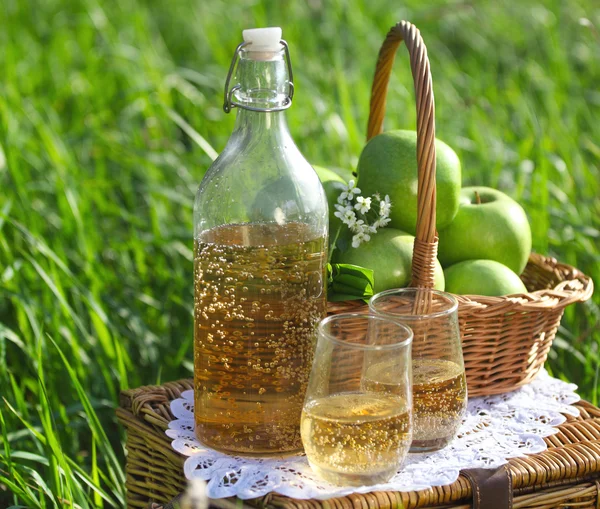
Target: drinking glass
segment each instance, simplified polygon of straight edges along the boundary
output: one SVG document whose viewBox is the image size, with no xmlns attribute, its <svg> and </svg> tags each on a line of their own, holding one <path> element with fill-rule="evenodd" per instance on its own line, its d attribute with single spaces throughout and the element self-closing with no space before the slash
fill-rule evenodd
<svg viewBox="0 0 600 509">
<path fill-rule="evenodd" d="M 410 452 L 431 452 L 445 447 L 455 436 L 461 424 L 466 411 L 467 401 L 467 387 L 457 312 L 458 304 L 456 298 L 447 293 L 429 289 L 419 289 L 409 288 L 384 291 L 372 297 L 369 303 L 370 308 L 376 315 L 397 320 L 411 328 L 414 336 L 412 346 L 413 398 L 413 439 Z"/>
<path fill-rule="evenodd" d="M 321 321 L 317 329 L 317 344 L 301 419 L 301 437 L 308 460 L 313 470 L 324 479 L 335 484 L 358 486 L 387 482 L 398 470 L 407 454 L 412 437 L 411 394 L 411 351 L 412 331 L 397 320 L 369 314 L 347 313 L 331 316 Z"/>
</svg>

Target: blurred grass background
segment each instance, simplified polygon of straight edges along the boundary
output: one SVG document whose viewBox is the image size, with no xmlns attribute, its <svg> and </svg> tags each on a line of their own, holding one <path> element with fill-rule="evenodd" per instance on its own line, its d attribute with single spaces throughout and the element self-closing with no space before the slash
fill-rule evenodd
<svg viewBox="0 0 600 509">
<path fill-rule="evenodd" d="M 404 18 L 413 21 L 421 30 L 429 49 L 436 97 L 438 135 L 460 154 L 466 183 L 497 187 L 522 202 L 532 222 L 535 249 L 577 266 L 600 283 L 600 86 L 600 8 L 594 0 L 496 1 L 403 1 L 361 0 L 255 1 L 51 0 L 32 2 L 4 0 L 0 9 L 0 343 L 0 507 L 122 507 L 124 499 L 123 434 L 113 415 L 120 389 L 192 375 L 192 198 L 215 152 L 222 150 L 235 118 L 222 112 L 222 88 L 232 53 L 245 27 L 281 25 L 291 48 L 297 92 L 288 118 L 294 138 L 311 163 L 353 168 L 364 142 L 370 86 L 377 50 L 391 24 Z M 548 365 L 554 375 L 577 382 L 582 396 L 598 404 L 600 293 L 591 302 L 568 308 Z M 407 56 L 403 49 L 396 65 L 388 103 L 387 128 L 415 128 L 415 109 Z"/>
</svg>

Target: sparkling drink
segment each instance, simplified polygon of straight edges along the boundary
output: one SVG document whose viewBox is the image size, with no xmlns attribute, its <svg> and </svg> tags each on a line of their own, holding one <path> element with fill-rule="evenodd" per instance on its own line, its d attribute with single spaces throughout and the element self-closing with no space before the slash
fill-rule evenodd
<svg viewBox="0 0 600 509">
<path fill-rule="evenodd" d="M 334 394 L 314 400 L 306 405 L 302 414 L 302 438 L 307 456 L 312 468 L 323 478 L 336 484 L 353 485 L 364 485 L 387 481 L 399 468 L 410 446 L 411 440 L 411 421 L 410 408 L 405 399 L 392 394 L 363 393 L 350 393 Z"/>
<path fill-rule="evenodd" d="M 462 421 L 467 402 L 467 389 L 464 368 L 453 362 L 441 359 L 421 359 L 413 359 L 413 439 L 411 451 L 415 452 L 439 449 L 448 444 L 456 434 Z M 363 383 L 364 390 L 394 394 L 403 394 L 404 388 L 397 383 L 393 372 L 394 366 L 384 362 L 372 366 L 366 371 Z"/>
<path fill-rule="evenodd" d="M 374 296 L 369 303 L 371 311 L 381 316 L 398 320 L 412 329 L 414 336 L 412 346 L 412 364 L 413 430 L 413 441 L 410 452 L 431 452 L 445 447 L 455 436 L 466 413 L 467 403 L 467 388 L 458 315 L 458 301 L 453 295 L 431 289 L 417 288 L 407 288 L 384 291 Z"/>
<path fill-rule="evenodd" d="M 456 434 L 461 424 L 467 404 L 467 389 L 465 372 L 463 367 L 451 361 L 440 359 L 413 359 L 413 387 L 414 431 L 412 450 L 416 452 L 442 448 L 449 443 Z"/>
<path fill-rule="evenodd" d="M 197 239 L 195 247 L 195 364 L 195 409 L 196 433 L 203 443 L 213 448 L 233 453 L 263 455 L 302 450 L 299 423 L 313 356 L 315 325 L 326 313 L 326 297 L 323 286 L 326 254 L 324 237 L 315 237 L 310 227 L 301 223 L 267 224 L 225 225 L 206 231 Z"/>
</svg>

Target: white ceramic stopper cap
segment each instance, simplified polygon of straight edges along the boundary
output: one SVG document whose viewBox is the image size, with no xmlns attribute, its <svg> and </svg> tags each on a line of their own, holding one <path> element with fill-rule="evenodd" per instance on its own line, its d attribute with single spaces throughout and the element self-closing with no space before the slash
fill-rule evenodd
<svg viewBox="0 0 600 509">
<path fill-rule="evenodd" d="M 244 49 L 248 51 L 253 52 L 275 52 L 281 49 L 280 41 L 282 37 L 282 29 L 279 27 L 269 27 L 267 28 L 260 28 L 243 30 L 243 38 L 245 43 L 252 43 Z"/>
</svg>

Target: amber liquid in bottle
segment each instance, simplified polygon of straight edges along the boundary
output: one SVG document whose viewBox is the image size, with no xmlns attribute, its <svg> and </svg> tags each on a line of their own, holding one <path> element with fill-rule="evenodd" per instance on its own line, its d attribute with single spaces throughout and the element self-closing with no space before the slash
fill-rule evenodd
<svg viewBox="0 0 600 509">
<path fill-rule="evenodd" d="M 326 315 L 326 296 L 324 288 L 326 247 L 326 237 L 316 235 L 310 226 L 299 223 L 223 225 L 203 232 L 195 244 L 195 330 L 194 334 L 196 433 L 203 443 L 217 450 L 248 455 L 266 455 L 297 452 L 302 449 L 300 434 L 300 418 L 313 356 L 316 323 Z"/>
</svg>

